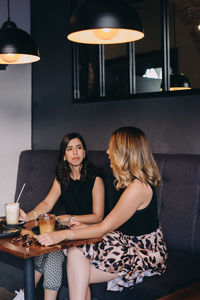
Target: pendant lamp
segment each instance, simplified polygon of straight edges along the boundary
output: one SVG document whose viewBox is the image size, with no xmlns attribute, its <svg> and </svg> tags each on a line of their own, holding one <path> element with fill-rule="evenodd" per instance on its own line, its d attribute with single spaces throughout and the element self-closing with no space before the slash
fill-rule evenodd
<svg viewBox="0 0 200 300">
<path fill-rule="evenodd" d="M 67 38 L 71 41 L 79 43 L 94 44 L 112 44 L 125 43 L 135 41 L 143 38 L 144 37 L 142 21 L 139 15 L 133 7 L 125 0 L 87 0 L 74 12 L 70 19 L 68 31 Z"/>
<path fill-rule="evenodd" d="M 170 76 L 170 91 L 182 90 L 186 90 L 191 89 L 191 85 L 188 79 L 184 74 L 180 73 L 171 73 Z"/>
<path fill-rule="evenodd" d="M 182 73 L 171 73 L 170 76 L 170 91 L 174 91 L 185 90 L 191 89 L 191 85 L 189 79 Z M 160 90 L 163 90 L 163 81 L 162 81 Z"/>
<path fill-rule="evenodd" d="M 0 64 L 22 64 L 35 62 L 40 60 L 39 52 L 33 39 L 28 33 L 21 29 L 17 28 L 16 24 L 10 20 L 10 9 L 9 0 L 7 0 L 8 10 L 8 21 L 4 22 L 0 30 Z"/>
</svg>

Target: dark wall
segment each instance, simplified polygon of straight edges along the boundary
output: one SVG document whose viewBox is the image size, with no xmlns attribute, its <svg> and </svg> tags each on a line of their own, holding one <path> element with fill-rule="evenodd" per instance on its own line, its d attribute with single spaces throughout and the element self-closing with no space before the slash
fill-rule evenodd
<svg viewBox="0 0 200 300">
<path fill-rule="evenodd" d="M 47 1 L 32 0 L 32 33 L 37 41 L 41 54 L 41 61 L 33 66 L 33 149 L 53 149 L 58 148 L 60 140 L 65 133 L 72 131 L 79 131 L 85 138 L 89 148 L 95 150 L 102 150 L 106 149 L 110 135 L 114 129 L 126 125 L 133 125 L 142 128 L 146 133 L 149 138 L 154 152 L 167 153 L 189 153 L 200 154 L 200 139 L 199 134 L 200 126 L 200 95 L 171 97 L 150 98 L 140 99 L 124 100 L 113 102 L 101 102 L 82 104 L 74 104 L 72 101 L 72 60 L 71 43 L 66 38 L 67 26 L 70 14 L 70 0 L 61 0 L 57 2 L 51 0 Z"/>
</svg>

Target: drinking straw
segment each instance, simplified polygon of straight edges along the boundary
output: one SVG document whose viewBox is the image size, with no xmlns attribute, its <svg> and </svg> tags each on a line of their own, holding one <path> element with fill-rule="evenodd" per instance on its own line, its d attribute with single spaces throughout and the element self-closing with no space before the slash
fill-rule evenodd
<svg viewBox="0 0 200 300">
<path fill-rule="evenodd" d="M 16 201 L 16 203 L 20 201 L 19 200 L 23 191 L 26 184 L 27 183 L 24 183 L 21 190 L 19 195 Z"/>
</svg>

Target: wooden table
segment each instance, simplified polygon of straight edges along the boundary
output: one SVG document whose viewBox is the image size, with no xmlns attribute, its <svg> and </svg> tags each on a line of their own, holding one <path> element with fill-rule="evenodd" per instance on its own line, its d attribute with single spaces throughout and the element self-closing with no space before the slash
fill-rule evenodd
<svg viewBox="0 0 200 300">
<path fill-rule="evenodd" d="M 97 242 L 102 240 L 101 238 L 95 239 L 88 239 L 72 241 L 63 241 L 58 244 L 50 246 L 42 246 L 37 243 L 33 241 L 28 247 L 22 247 L 23 241 L 16 242 L 12 243 L 13 237 L 7 238 L 0 238 L 0 251 L 2 251 L 18 257 L 24 260 L 24 284 L 25 300 L 35 300 L 35 290 L 34 267 L 34 257 L 40 255 L 57 251 L 68 248 L 74 246 L 82 245 L 83 244 Z M 37 222 L 33 221 L 27 223 L 23 228 L 30 230 L 35 226 L 37 226 Z"/>
</svg>

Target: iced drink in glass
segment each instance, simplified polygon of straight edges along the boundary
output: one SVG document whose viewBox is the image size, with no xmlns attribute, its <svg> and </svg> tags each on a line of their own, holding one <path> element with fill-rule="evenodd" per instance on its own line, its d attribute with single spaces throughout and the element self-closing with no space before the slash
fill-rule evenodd
<svg viewBox="0 0 200 300">
<path fill-rule="evenodd" d="M 10 203 L 5 204 L 5 208 L 6 220 L 7 225 L 11 225 L 18 224 L 19 220 L 19 203 L 10 202 Z"/>
<path fill-rule="evenodd" d="M 55 215 L 53 214 L 41 214 L 40 216 L 39 214 L 38 220 L 39 218 L 39 222 L 40 234 L 47 232 L 50 232 L 55 231 Z"/>
</svg>

